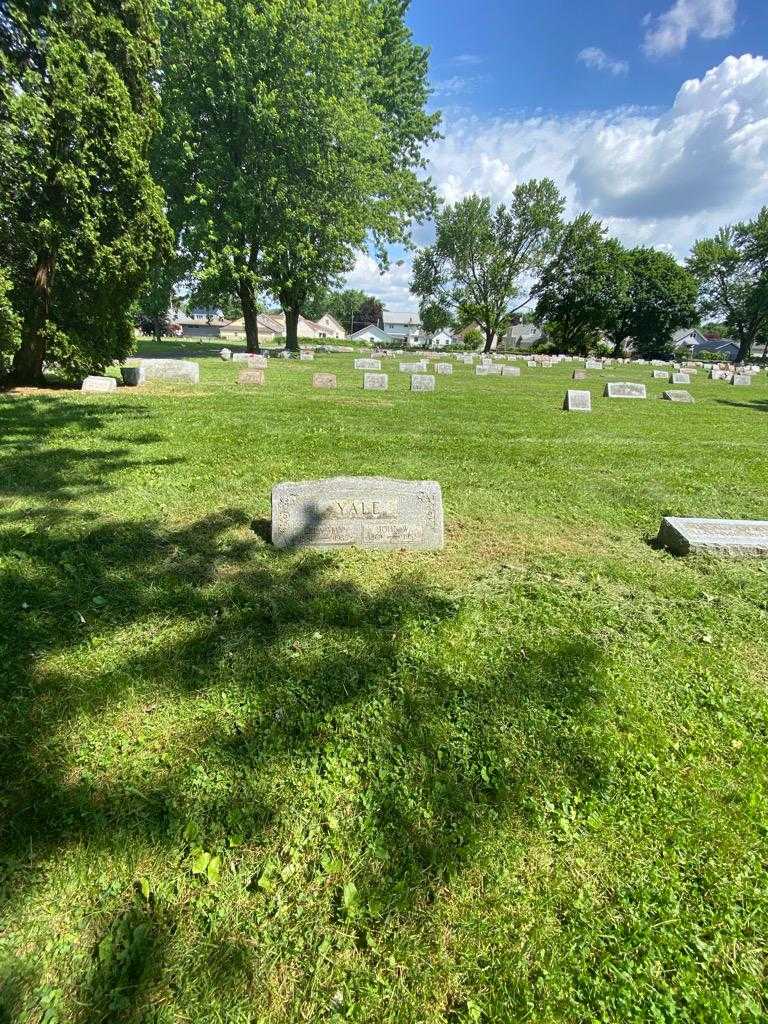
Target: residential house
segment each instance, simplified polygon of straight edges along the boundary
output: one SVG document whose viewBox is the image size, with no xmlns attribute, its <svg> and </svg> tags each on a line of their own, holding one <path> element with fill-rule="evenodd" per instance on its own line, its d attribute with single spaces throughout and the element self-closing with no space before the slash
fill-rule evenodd
<svg viewBox="0 0 768 1024">
<path fill-rule="evenodd" d="M 420 317 L 418 313 L 395 311 L 384 311 L 383 316 L 383 329 L 391 340 L 400 342 L 407 347 L 415 347 L 424 341 L 422 334 Z"/>
<path fill-rule="evenodd" d="M 302 316 L 299 317 L 297 333 L 299 338 L 309 340 L 316 340 L 329 338 L 336 339 L 345 339 L 344 327 L 329 313 L 325 313 L 316 323 Z M 280 310 L 259 314 L 258 321 L 260 340 L 272 341 L 277 337 L 285 337 L 285 314 Z M 222 332 L 222 336 L 235 340 L 245 338 L 245 331 L 244 320 L 241 318 L 229 324 Z"/>
<path fill-rule="evenodd" d="M 386 346 L 387 342 L 391 342 L 391 336 L 386 333 L 383 329 L 374 324 L 372 324 L 359 330 L 351 336 L 351 340 L 366 341 L 375 344 Z"/>
<path fill-rule="evenodd" d="M 456 339 L 451 331 L 447 329 L 441 329 L 428 336 L 428 344 L 430 348 L 437 349 L 443 349 L 455 343 Z"/>
<path fill-rule="evenodd" d="M 529 349 L 538 343 L 543 338 L 543 333 L 536 325 L 522 323 L 521 324 L 510 326 L 501 339 L 502 346 L 506 349 Z"/>
<path fill-rule="evenodd" d="M 326 312 L 314 323 L 318 331 L 318 337 L 325 338 L 334 338 L 340 340 L 344 340 L 347 336 L 346 331 L 343 325 L 331 314 Z"/>
<path fill-rule="evenodd" d="M 674 350 L 687 349 L 691 351 L 697 348 L 705 347 L 710 343 L 706 337 L 697 328 L 681 328 L 672 333 L 672 342 Z"/>
<path fill-rule="evenodd" d="M 193 338 L 220 337 L 224 328 L 229 324 L 225 318 L 214 318 L 196 317 L 188 315 L 171 315 L 170 320 L 170 332 L 178 337 Z"/>
</svg>

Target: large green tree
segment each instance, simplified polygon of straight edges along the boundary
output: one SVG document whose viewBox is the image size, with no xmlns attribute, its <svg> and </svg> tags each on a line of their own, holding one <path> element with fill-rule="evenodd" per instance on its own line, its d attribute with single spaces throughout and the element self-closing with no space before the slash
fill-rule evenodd
<svg viewBox="0 0 768 1024">
<path fill-rule="evenodd" d="M 718 316 L 724 319 L 727 330 L 733 333 L 739 343 L 738 363 L 748 359 L 754 344 L 768 332 L 768 207 L 764 207 L 753 221 L 724 227 L 712 238 L 700 240 L 695 243 L 687 265 L 699 283 L 701 313 L 705 316 Z"/>
<path fill-rule="evenodd" d="M 582 213 L 565 227 L 552 260 L 545 269 L 536 290 L 538 319 L 546 326 L 547 334 L 556 344 L 559 351 L 585 354 L 594 347 L 608 323 L 618 297 L 626 294 L 629 278 L 622 248 L 615 240 L 606 237 L 606 228 L 588 213 Z"/>
<path fill-rule="evenodd" d="M 152 263 L 169 243 L 161 192 L 152 179 L 147 158 L 151 135 L 157 126 L 156 97 L 157 38 L 153 0 L 117 3 L 106 0 L 5 0 L 0 6 L 0 264 L 11 286 L 7 294 L 21 325 L 10 373 L 16 383 L 41 383 L 44 363 L 55 363 L 71 376 L 80 376 L 130 352 L 133 338 L 131 308 Z"/>
<path fill-rule="evenodd" d="M 697 288 L 695 279 L 671 254 L 648 247 L 639 247 L 627 250 L 620 249 L 616 251 L 617 266 L 622 263 L 623 271 L 615 276 L 616 287 L 611 299 L 605 332 L 614 344 L 614 355 L 621 356 L 631 340 L 636 355 L 643 358 L 663 358 L 672 354 L 672 334 L 678 328 L 691 326 L 699 322 L 696 307 Z"/>
<path fill-rule="evenodd" d="M 192 258 L 205 274 L 216 276 L 240 297 L 249 349 L 256 350 L 256 295 L 261 288 L 278 298 L 285 312 L 287 344 L 297 348 L 297 319 L 320 289 L 329 287 L 351 268 L 355 251 L 371 241 L 380 253 L 386 241 L 407 241 L 410 221 L 431 211 L 432 186 L 417 174 L 423 145 L 435 135 L 437 117 L 425 113 L 427 54 L 413 43 L 403 20 L 407 5 L 403 0 L 327 0 L 323 4 L 301 0 L 180 0 L 172 6 L 164 30 L 166 56 L 162 95 L 166 126 L 155 160 L 168 192 L 171 215 Z"/>
<path fill-rule="evenodd" d="M 560 230 L 564 201 L 552 180 L 530 181 L 516 188 L 510 205 L 493 208 L 489 199 L 472 195 L 440 211 L 436 218 L 436 240 L 433 246 L 421 250 L 415 258 L 411 290 L 419 297 L 423 322 L 433 329 L 450 322 L 459 327 L 477 323 L 485 335 L 485 351 L 492 349 L 494 339 L 508 327 L 515 313 L 530 301 L 533 288 L 524 281 L 535 281 L 554 252 Z"/>
</svg>

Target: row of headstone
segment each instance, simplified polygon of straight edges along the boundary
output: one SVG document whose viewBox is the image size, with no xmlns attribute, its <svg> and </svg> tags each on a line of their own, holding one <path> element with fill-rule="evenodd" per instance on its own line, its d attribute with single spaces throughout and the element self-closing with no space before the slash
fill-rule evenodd
<svg viewBox="0 0 768 1024">
<path fill-rule="evenodd" d="M 645 385 L 631 382 L 608 382 L 605 387 L 603 396 L 612 399 L 646 399 L 647 395 Z M 586 390 L 569 389 L 566 394 L 563 408 L 570 412 L 591 412 L 591 392 Z M 693 403 L 695 398 L 686 390 L 668 390 L 663 393 L 662 399 L 677 403 Z"/>
</svg>

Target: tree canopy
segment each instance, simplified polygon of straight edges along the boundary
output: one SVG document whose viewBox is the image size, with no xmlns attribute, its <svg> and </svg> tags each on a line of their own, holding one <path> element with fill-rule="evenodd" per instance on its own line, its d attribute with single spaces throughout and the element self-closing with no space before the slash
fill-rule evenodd
<svg viewBox="0 0 768 1024">
<path fill-rule="evenodd" d="M 165 129 L 156 151 L 156 164 L 168 191 L 171 217 L 195 263 L 241 299 L 249 348 L 257 348 L 255 294 L 262 288 L 278 298 L 285 312 L 288 345 L 296 348 L 298 315 L 317 290 L 334 284 L 352 265 L 356 248 L 407 239 L 411 220 L 432 210 L 432 186 L 417 175 L 423 145 L 434 136 L 438 117 L 425 114 L 427 54 L 413 43 L 403 20 L 407 5 L 403 0 L 339 0 L 311 5 L 301 0 L 266 0 L 260 4 L 239 0 L 181 0 L 171 8 L 164 29 L 166 56 L 162 95 Z"/>
<path fill-rule="evenodd" d="M 699 283 L 701 312 L 705 316 L 718 316 L 724 319 L 727 330 L 733 333 L 739 343 L 738 363 L 748 359 L 754 344 L 768 333 L 768 207 L 763 207 L 754 220 L 724 227 L 712 238 L 700 240 L 695 243 L 687 265 Z"/>
<path fill-rule="evenodd" d="M 0 19 L 0 266 L 9 285 L 4 292 L 18 323 L 5 343 L 14 347 L 10 373 L 16 383 L 40 383 L 45 362 L 54 363 L 75 378 L 127 354 L 133 342 L 131 306 L 152 265 L 169 244 L 162 194 L 152 179 L 147 157 L 150 140 L 157 123 L 156 104 L 157 35 L 152 0 L 135 0 L 130 4 L 104 4 L 89 0 L 32 3 L 3 3 Z"/>
<path fill-rule="evenodd" d="M 529 181 L 516 187 L 510 206 L 501 205 L 493 209 L 490 199 L 472 195 L 441 210 L 436 217 L 436 240 L 434 245 L 421 250 L 414 260 L 412 290 L 420 299 L 422 321 L 434 330 L 449 324 L 460 327 L 476 322 L 484 333 L 486 350 L 491 350 L 494 339 L 508 327 L 514 314 L 530 300 L 534 281 L 554 251 L 560 230 L 564 201 L 551 179 Z"/>
</svg>

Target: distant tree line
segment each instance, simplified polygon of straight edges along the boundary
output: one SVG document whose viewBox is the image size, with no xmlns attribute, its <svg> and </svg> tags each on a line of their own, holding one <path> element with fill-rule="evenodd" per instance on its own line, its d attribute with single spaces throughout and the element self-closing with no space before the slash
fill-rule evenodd
<svg viewBox="0 0 768 1024">
<path fill-rule="evenodd" d="M 412 291 L 419 298 L 423 323 L 428 330 L 476 324 L 483 333 L 486 351 L 523 315 L 542 327 L 553 345 L 563 353 L 584 354 L 607 342 L 615 356 L 622 356 L 630 346 L 636 355 L 648 358 L 669 356 L 675 329 L 696 326 L 704 316 L 719 316 L 721 327 L 739 341 L 738 361 L 747 360 L 754 344 L 768 334 L 768 207 L 752 221 L 721 229 L 714 238 L 698 241 L 684 266 L 669 253 L 647 246 L 628 248 L 609 236 L 604 225 L 586 212 L 569 222 L 563 219 L 564 199 L 550 179 L 519 184 L 509 205 L 492 206 L 490 199 L 472 195 L 436 213 L 436 243 L 419 251 L 414 261 Z M 531 315 L 522 313 L 534 304 Z"/>
</svg>

